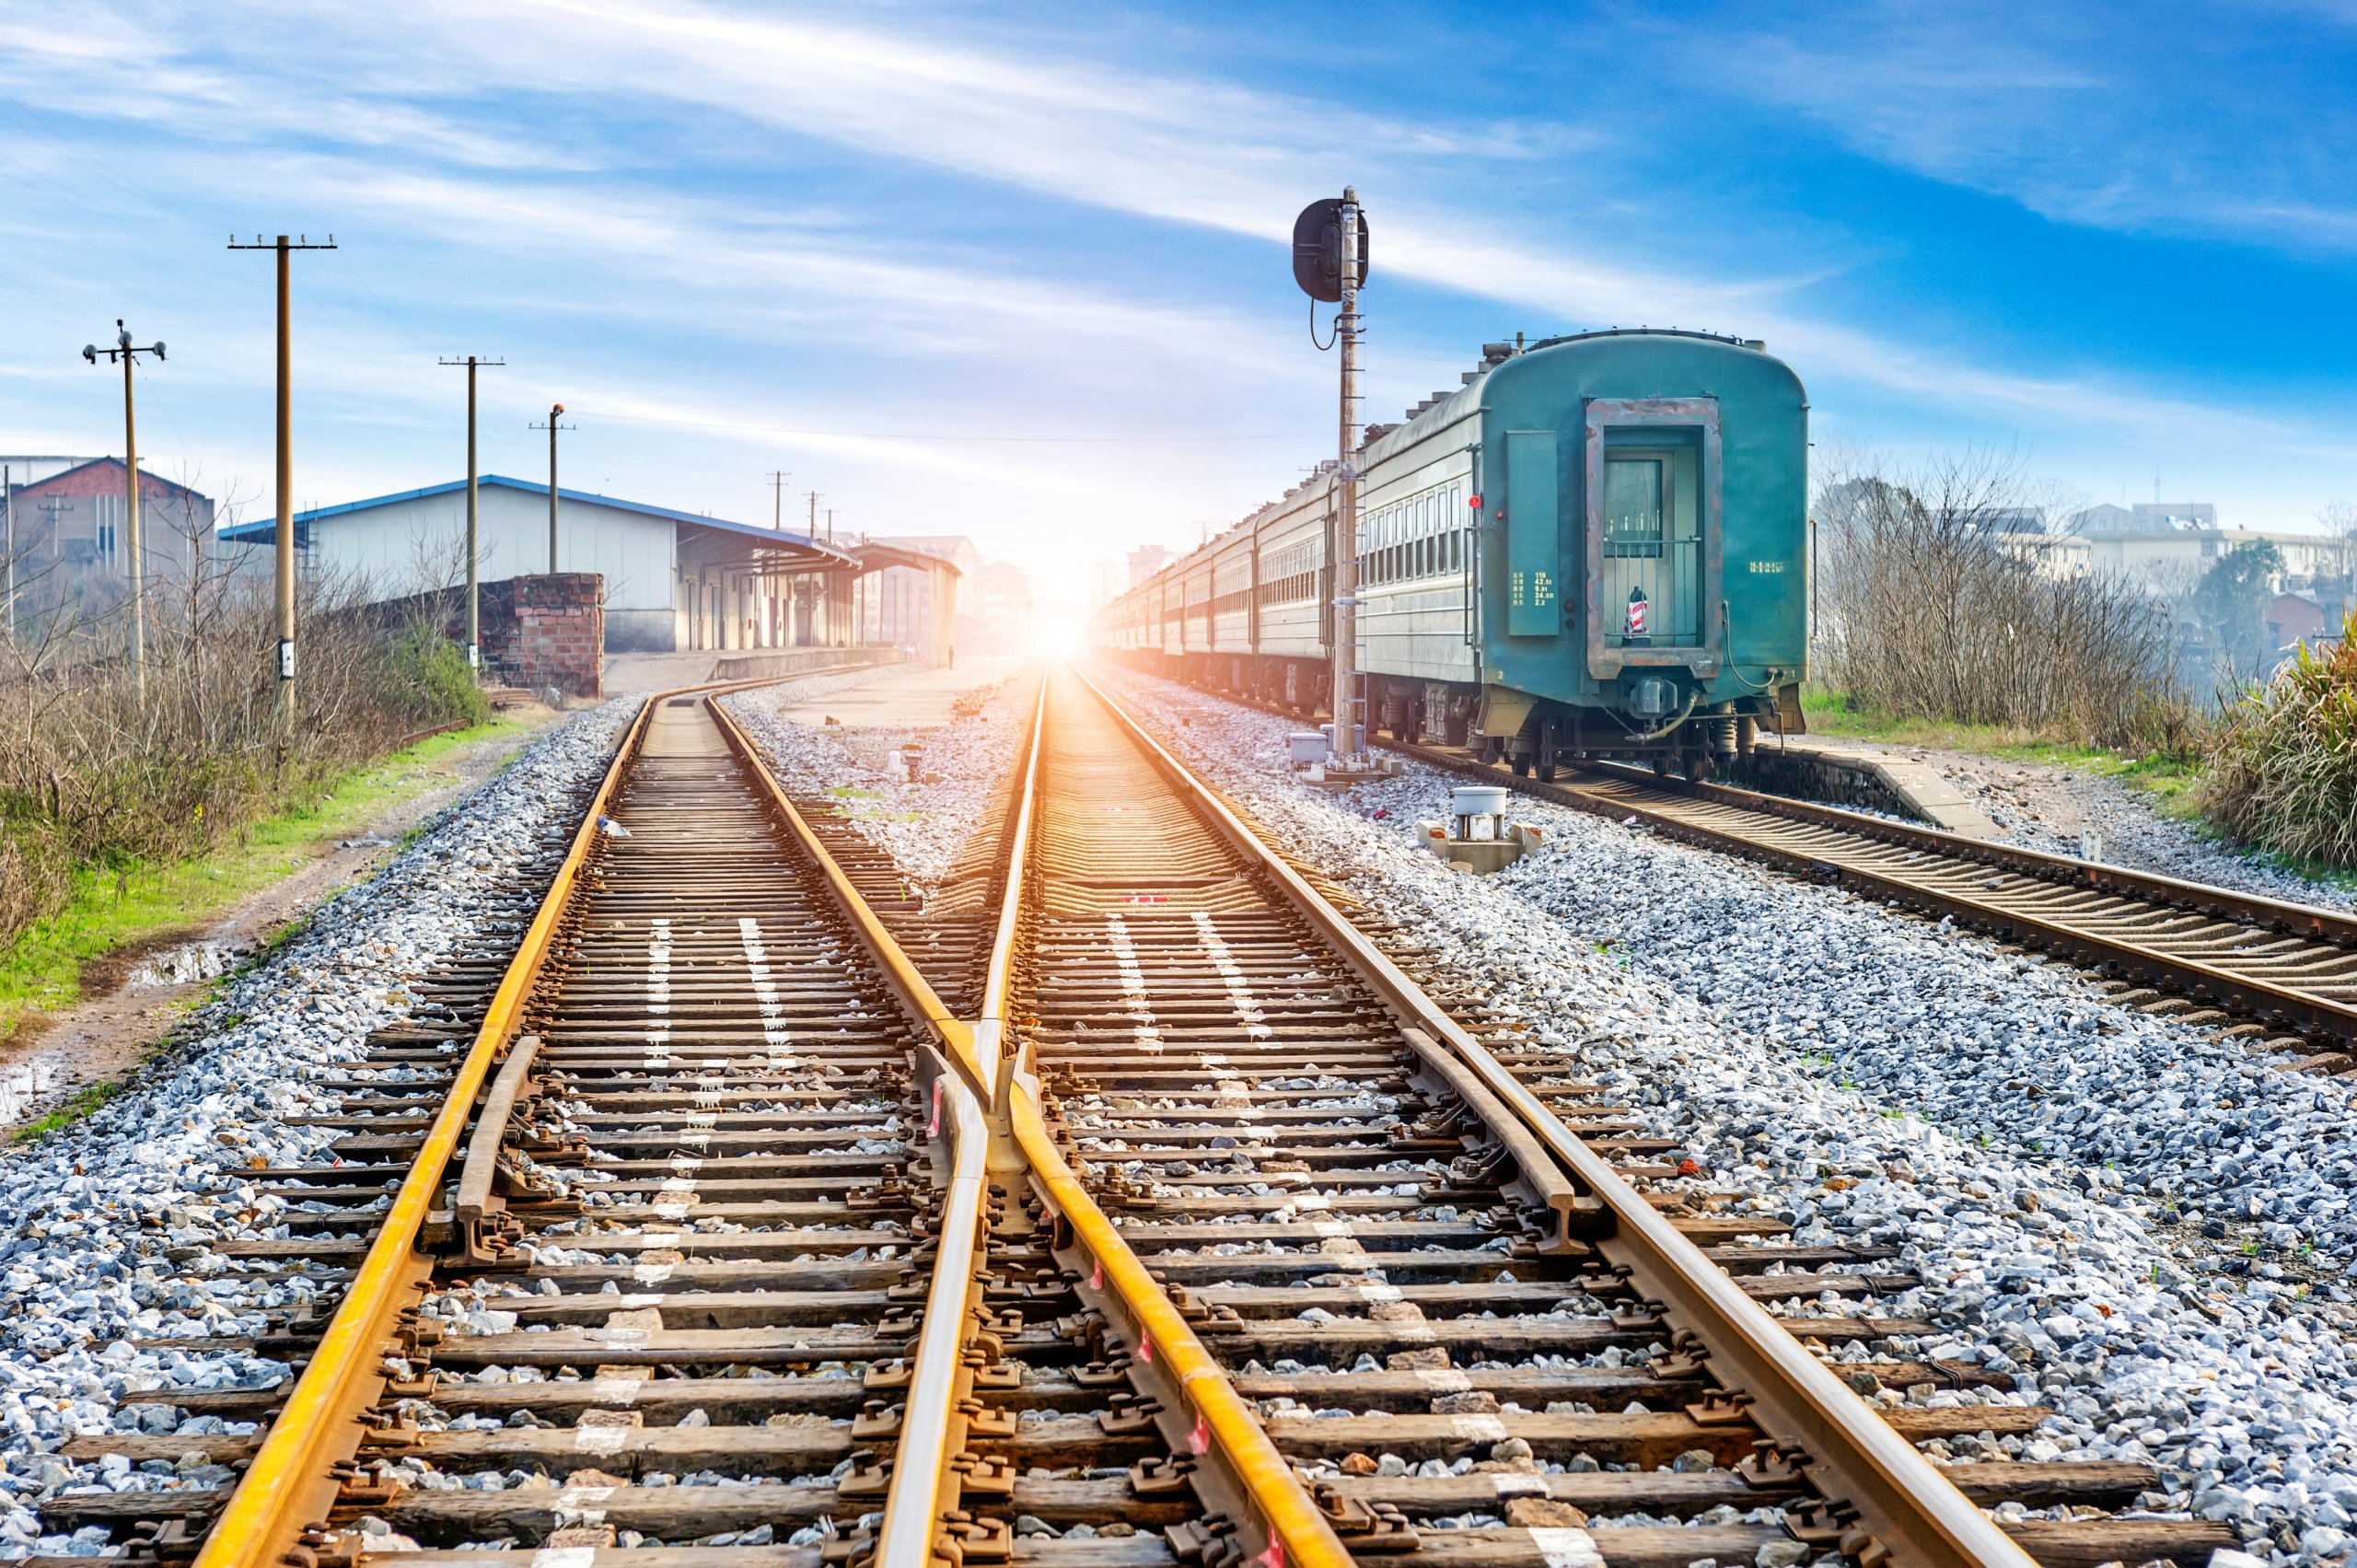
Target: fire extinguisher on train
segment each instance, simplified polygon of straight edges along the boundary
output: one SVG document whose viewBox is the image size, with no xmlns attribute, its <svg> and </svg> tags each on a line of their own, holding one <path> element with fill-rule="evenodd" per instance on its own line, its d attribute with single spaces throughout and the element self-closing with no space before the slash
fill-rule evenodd
<svg viewBox="0 0 2357 1568">
<path fill-rule="evenodd" d="M 1646 635 L 1648 603 L 1643 585 L 1632 586 L 1626 610 L 1626 635 L 1631 638 L 1641 638 Z"/>
</svg>

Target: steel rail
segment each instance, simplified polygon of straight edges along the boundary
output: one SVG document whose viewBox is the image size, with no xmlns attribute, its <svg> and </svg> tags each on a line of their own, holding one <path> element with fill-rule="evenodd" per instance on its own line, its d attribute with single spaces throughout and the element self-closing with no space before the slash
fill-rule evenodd
<svg viewBox="0 0 2357 1568">
<path fill-rule="evenodd" d="M 946 1134 L 951 1148 L 951 1175 L 943 1197 L 943 1218 L 895 1454 L 893 1474 L 872 1561 L 873 1568 L 925 1568 L 934 1560 L 937 1535 L 958 1482 L 947 1463 L 962 1444 L 961 1363 L 970 1333 L 977 1254 L 985 1234 L 981 1212 L 987 1193 L 987 1128 L 975 1094 L 937 1052 L 924 1052 L 938 1134 Z"/>
<path fill-rule="evenodd" d="M 1260 1514 L 1265 1535 L 1260 1551 L 1245 1553 L 1267 1568 L 1349 1568 L 1353 1561 L 1248 1405 L 1232 1388 L 1225 1371 L 1208 1351 L 1063 1158 L 1044 1119 L 1036 1085 L 1015 1074 L 1008 1096 L 1014 1134 L 1031 1166 L 1032 1177 L 1061 1222 L 1101 1270 L 1102 1280 L 1132 1318 L 1137 1339 L 1132 1354 L 1142 1362 L 1157 1361 L 1185 1396 L 1199 1422 L 1189 1422 L 1185 1411 L 1166 1411 L 1180 1429 L 1193 1429 L 1190 1446 L 1199 1458 L 1224 1463 Z"/>
<path fill-rule="evenodd" d="M 1522 1082 L 1451 1017 L 1288 864 L 1266 847 L 1219 795 L 1200 782 L 1103 689 L 1075 670 L 1155 767 L 1243 856 L 1260 870 L 1378 993 L 1407 1019 L 1449 1045 L 1608 1212 L 1610 1233 L 1598 1247 L 1631 1267 L 1637 1283 L 1696 1335 L 1729 1387 L 1749 1394 L 1759 1423 L 1825 1494 L 1856 1508 L 1863 1527 L 1904 1568 L 2031 1568 L 2035 1560 L 1784 1329 L 1552 1113 Z"/>
<path fill-rule="evenodd" d="M 959 1491 L 952 1462 L 964 1446 L 965 1409 L 973 1371 L 967 1353 L 980 1327 L 974 1296 L 977 1249 L 987 1237 L 983 1211 L 989 1190 L 989 1132 L 981 1111 L 993 1080 L 987 1061 L 977 1054 L 979 1029 L 958 1018 L 836 862 L 732 715 L 715 702 L 710 705 L 716 726 L 779 813 L 909 1012 L 934 1029 L 938 1050 L 918 1052 L 934 1104 L 933 1135 L 949 1131 L 953 1151 L 950 1177 L 943 1194 L 938 1247 L 909 1376 L 874 1568 L 927 1568 Z"/>
<path fill-rule="evenodd" d="M 2238 920 L 2251 919 L 2284 934 L 2313 936 L 2357 948 L 2357 916 L 2335 911 L 2022 846 L 1974 839 L 1922 824 L 1894 820 L 1817 802 L 1793 799 L 1714 782 L 1698 782 L 1668 789 L 1697 799 L 1840 830 L 1914 849 L 2024 870 L 2047 881 L 2071 884 Z M 1650 774 L 1617 764 L 1590 764 L 1590 770 L 1607 777 L 1660 791 L 1664 784 Z"/>
<path fill-rule="evenodd" d="M 858 891 L 764 762 L 758 749 L 736 720 L 714 702 L 710 710 L 724 738 L 746 765 L 807 854 L 841 911 L 882 967 L 888 982 L 911 1014 L 934 1031 L 937 1043 L 981 1093 L 987 1083 L 976 1055 L 973 1027 L 958 1017 Z"/>
<path fill-rule="evenodd" d="M 1035 819 L 1036 791 L 1048 709 L 1049 681 L 1042 676 L 1031 716 L 1028 738 L 1016 786 L 1004 862 L 1005 878 L 988 964 L 980 1016 L 974 1023 L 975 1046 L 984 1077 L 984 1089 L 995 1109 L 1004 1111 L 1001 1100 L 1004 1065 L 1002 1062 L 1007 1031 L 1015 950 L 1023 906 L 1023 880 Z"/>
<path fill-rule="evenodd" d="M 1587 790 L 1574 784 L 1526 779 L 1472 759 L 1416 743 L 1390 742 L 1389 748 L 1419 761 L 1588 813 L 1620 819 L 1632 815 L 1668 836 L 1959 920 L 2038 947 L 2061 951 L 2177 987 L 2193 997 L 2269 1022 L 2357 1042 L 2357 1005 L 2056 919 L 2041 916 L 1997 900 L 1943 890 L 1904 875 L 1839 862 L 1720 826 L 1693 821 L 1640 799 Z M 2012 870 L 2038 886 L 2107 892 L 2142 903 L 2189 911 L 2357 951 L 2357 919 L 2332 912 L 2010 845 L 1998 845 L 1814 803 L 1796 802 L 1707 783 L 1664 792 L 1659 781 L 1614 768 L 1592 769 L 1614 784 L 1847 833 L 1854 838 Z"/>
<path fill-rule="evenodd" d="M 415 1249 L 479 1098 L 516 1032 L 596 837 L 598 824 L 659 705 L 690 693 L 703 700 L 806 677 L 799 674 L 670 689 L 648 694 L 620 738 L 535 915 L 505 970 L 421 1147 L 301 1376 L 199 1549 L 192 1568 L 272 1568 L 308 1563 L 315 1554 L 302 1544 L 306 1529 L 326 1518 L 341 1484 L 330 1448 L 341 1437 L 357 1437 L 357 1414 L 378 1398 L 390 1376 L 382 1353 L 408 1296 L 430 1280 L 432 1263 Z M 865 908 L 787 802 L 786 816 L 837 893 L 864 914 Z M 894 943 L 885 968 L 895 979 L 916 972 Z M 710 709 L 744 756 L 744 738 L 715 703 Z M 947 1011 L 916 976 L 918 985 L 945 1019 Z M 753 772 L 784 802 L 765 767 Z M 970 1057 L 970 1036 L 958 1024 L 956 1032 Z M 869 913 L 864 925 L 888 938 Z"/>
<path fill-rule="evenodd" d="M 1264 1532 L 1260 1552 L 1247 1553 L 1267 1568 L 1345 1568 L 1353 1560 L 1249 1406 L 1063 1158 L 1043 1117 L 1039 1083 L 1027 1054 L 1009 1056 L 1012 974 L 1029 890 L 1028 877 L 1040 784 L 1051 683 L 1043 678 L 1035 704 L 1007 836 L 1004 882 L 976 1038 L 992 1050 L 984 1063 L 994 1087 L 993 1120 L 1011 1141 L 1048 1209 L 1094 1260 L 1094 1272 L 1131 1317 L 1138 1361 L 1159 1362 L 1201 1422 L 1181 1411 L 1163 1412 L 1198 1458 L 1222 1465 L 1259 1517 Z"/>
<path fill-rule="evenodd" d="M 970 1084 L 993 1087 L 1014 1140 L 1056 1214 L 1084 1243 L 1134 1319 L 1184 1389 L 1204 1429 L 1202 1456 L 1227 1465 L 1260 1512 L 1269 1535 L 1260 1556 L 1269 1568 L 1347 1568 L 1353 1560 L 1222 1369 L 1064 1162 L 1045 1125 L 1035 1086 L 1016 1063 L 1003 1060 L 1009 984 L 1020 927 L 1047 712 L 1047 687 L 1043 680 L 1015 801 L 1004 892 L 990 961 L 982 1019 L 971 1025 L 957 1019 L 832 861 L 782 787 L 757 761 L 752 769 L 913 1012 L 932 1022 Z M 945 1206 L 944 1234 L 909 1387 L 885 1536 L 879 1537 L 877 1568 L 922 1568 L 940 1530 L 958 1423 L 956 1388 L 973 1318 L 964 1302 L 971 1266 L 951 1279 L 951 1260 L 972 1255 L 952 1245 L 951 1225 L 978 1225 L 988 1183 L 954 1180 Z M 721 731 L 741 756 L 754 757 L 750 742 L 716 704 Z"/>
<path fill-rule="evenodd" d="M 658 704 L 671 692 L 647 698 L 617 748 L 544 898 L 505 972 L 416 1157 L 308 1364 L 197 1553 L 196 1568 L 278 1568 L 298 1551 L 303 1527 L 324 1518 L 338 1486 L 326 1448 L 332 1437 L 350 1429 L 359 1411 L 377 1398 L 386 1377 L 382 1352 L 404 1297 L 423 1283 L 429 1271 L 413 1249 L 491 1070 L 515 1031 L 603 814 Z"/>
<path fill-rule="evenodd" d="M 2339 1040 L 2343 1050 L 2357 1046 L 2357 1005 L 2023 911 L 1862 866 L 1847 865 L 1678 817 L 1638 800 L 1583 789 L 1571 783 L 1527 778 L 1458 750 L 1417 741 L 1371 738 L 1366 743 L 1438 769 L 1617 821 L 1632 815 L 1666 836 L 1939 915 L 2162 985 L 2266 1023 Z M 1767 815 L 1905 849 L 2007 869 L 2046 887 L 2105 893 L 2157 908 L 2201 913 L 2357 953 L 2357 916 L 2180 878 L 1947 833 L 1941 830 L 1710 782 L 1673 784 L 1620 764 L 1585 763 L 1585 772 L 1628 787 Z M 1283 716 L 1295 716 L 1277 704 L 1220 693 L 1223 698 Z"/>
</svg>

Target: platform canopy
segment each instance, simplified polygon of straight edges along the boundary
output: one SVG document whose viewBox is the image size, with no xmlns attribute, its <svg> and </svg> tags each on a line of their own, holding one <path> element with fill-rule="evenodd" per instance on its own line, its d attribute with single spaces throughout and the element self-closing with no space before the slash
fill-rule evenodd
<svg viewBox="0 0 2357 1568">
<path fill-rule="evenodd" d="M 864 574 L 897 566 L 929 573 L 940 573 L 953 578 L 962 576 L 962 571 L 952 560 L 938 554 L 883 541 L 865 540 L 842 547 L 854 560 L 860 572 Z"/>
</svg>

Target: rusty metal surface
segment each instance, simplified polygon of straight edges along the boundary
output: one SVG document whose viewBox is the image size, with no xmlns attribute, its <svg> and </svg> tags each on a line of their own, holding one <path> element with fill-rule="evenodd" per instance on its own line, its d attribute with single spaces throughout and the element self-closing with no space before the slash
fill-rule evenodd
<svg viewBox="0 0 2357 1568">
<path fill-rule="evenodd" d="M 1927 1326 L 1852 1315 L 1812 1317 L 1804 1304 L 1828 1290 L 1869 1295 L 1911 1283 L 1864 1252 L 1817 1249 L 1779 1267 L 1775 1223 L 1687 1208 L 1677 1176 L 1617 1109 L 1538 1053 L 1476 1040 L 1356 927 L 1379 916 L 1342 914 L 1156 744 L 1132 726 L 1124 770 L 1109 703 L 1091 720 L 1077 680 L 1064 679 L 1053 700 L 1034 876 L 1040 887 L 1017 1013 L 1073 1162 L 1242 1389 L 1303 1408 L 1268 1422 L 1278 1448 L 1307 1472 L 1356 1555 L 1408 1550 L 1457 1561 L 1513 1562 L 1593 1551 L 1596 1561 L 1683 1561 L 1728 1550 L 1697 1525 L 1683 1544 L 1570 1523 L 1577 1516 L 1534 1504 L 1574 1498 L 1608 1511 L 1681 1515 L 1653 1469 L 1677 1452 L 1708 1457 L 1697 1483 L 1773 1506 L 1812 1547 L 1900 1563 L 2081 1562 L 2146 1548 L 2190 1563 L 2225 1539 L 2212 1526 L 2094 1518 L 2058 1527 L 2000 1527 L 1982 1509 L 2056 1467 L 1934 1468 L 1915 1449 L 1942 1423 L 2036 1421 L 2034 1409 L 1875 1414 L 1808 1347 L 1917 1333 Z M 1104 826 L 1108 798 L 1149 821 L 1155 855 L 1121 864 L 1132 900 L 1119 908 L 1057 889 L 1100 877 L 1121 839 Z M 1483 1495 L 1360 1470 L 1376 1454 L 1474 1459 Z M 1587 1402 L 1580 1357 L 1612 1343 L 1648 1348 L 1602 1402 Z M 1884 1388 L 1952 1376 L 1887 1353 L 1863 1364 Z M 1520 1457 L 1632 1465 L 1569 1487 Z M 1116 1365 L 1129 1346 L 1109 1330 L 1091 1345 Z M 1442 1512 L 1487 1516 L 1442 1532 L 1429 1527 Z"/>
</svg>

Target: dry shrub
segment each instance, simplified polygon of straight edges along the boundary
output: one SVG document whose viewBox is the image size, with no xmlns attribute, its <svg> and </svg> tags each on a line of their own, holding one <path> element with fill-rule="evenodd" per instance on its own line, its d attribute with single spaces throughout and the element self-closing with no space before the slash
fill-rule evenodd
<svg viewBox="0 0 2357 1568">
<path fill-rule="evenodd" d="M 274 598 L 267 561 L 230 555 L 205 540 L 163 552 L 148 589 L 145 695 L 134 686 L 128 610 L 120 594 L 30 576 L 13 635 L 0 634 L 0 943 L 65 904 L 78 873 L 176 862 L 215 847 L 261 817 L 314 800 L 341 774 L 392 749 L 413 731 L 484 715 L 485 704 L 457 652 L 424 627 L 384 624 L 365 611 L 365 584 L 308 583 L 303 595 L 296 714 L 283 719 L 276 675 Z"/>
<path fill-rule="evenodd" d="M 2357 614 L 2345 621 L 2340 641 L 2319 649 L 2305 646 L 2268 682 L 2254 686 L 2224 713 L 2216 731 L 2209 770 L 2197 796 L 2200 807 L 2222 830 L 2243 842 L 2298 858 L 2342 867 L 2357 867 Z"/>
<path fill-rule="evenodd" d="M 1900 716 L 1995 726 L 2071 741 L 2146 749 L 2189 747 L 2191 714 L 2174 692 L 2172 632 L 2165 607 L 2133 585 L 2107 576 L 2055 577 L 2039 571 L 2022 523 L 2052 517 L 2060 508 L 2030 505 L 2017 469 L 2005 459 L 1967 453 L 1897 477 L 1875 470 L 1840 474 L 1819 493 L 1818 677 L 1862 708 Z"/>
</svg>

